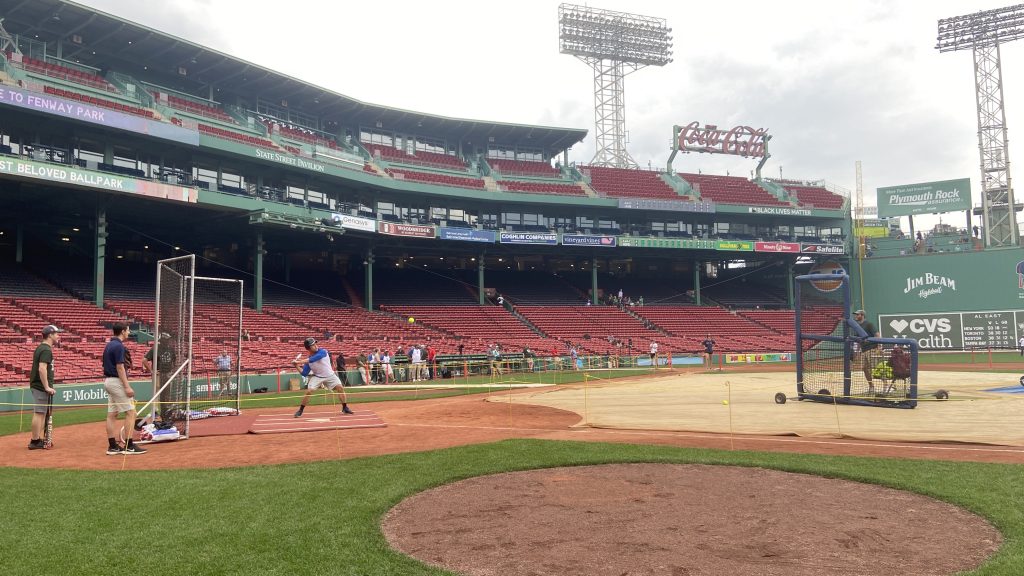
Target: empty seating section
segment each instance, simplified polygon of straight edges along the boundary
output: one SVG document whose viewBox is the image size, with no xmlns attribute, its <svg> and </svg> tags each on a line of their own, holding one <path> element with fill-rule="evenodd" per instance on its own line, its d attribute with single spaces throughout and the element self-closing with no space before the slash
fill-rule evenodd
<svg viewBox="0 0 1024 576">
<path fill-rule="evenodd" d="M 97 74 L 90 72 L 86 72 L 72 68 L 35 59 L 23 55 L 21 66 L 28 72 L 84 85 L 108 92 L 117 93 L 118 89 L 105 79 Z M 8 51 L 8 61 L 12 61 L 11 53 Z"/>
<path fill-rule="evenodd" d="M 318 145 L 336 150 L 338 146 L 334 140 L 328 139 L 313 131 L 280 123 L 267 119 L 262 119 L 263 124 L 267 126 L 268 131 L 273 131 L 275 127 L 281 137 L 301 141 L 313 145 Z"/>
<path fill-rule="evenodd" d="M 499 343 L 510 352 L 520 352 L 522 347 L 529 346 L 534 348 L 544 346 L 545 339 L 537 334 L 526 325 L 500 306 L 460 306 L 455 314 L 452 308 L 443 306 L 386 306 L 387 310 L 398 314 L 405 318 L 412 317 L 416 319 L 416 323 L 423 323 L 452 334 L 458 334 L 464 338 L 465 353 L 483 353 L 490 344 Z"/>
<path fill-rule="evenodd" d="M 582 173 L 590 176 L 590 186 L 603 195 L 610 197 L 629 197 L 680 200 L 685 200 L 689 197 L 678 195 L 674 189 L 662 180 L 657 172 L 632 169 L 625 169 L 592 166 L 579 168 Z"/>
<path fill-rule="evenodd" d="M 699 193 L 703 200 L 726 204 L 754 205 L 763 206 L 790 206 L 790 204 L 780 200 L 756 184 L 744 178 L 728 176 L 680 173 L 679 176 L 691 184 Z"/>
<path fill-rule="evenodd" d="M 206 135 L 219 138 L 232 140 L 246 144 L 272 149 L 277 149 L 277 146 L 272 142 L 264 138 L 240 133 L 230 130 L 203 124 L 199 124 L 198 127 L 199 132 Z"/>
<path fill-rule="evenodd" d="M 414 305 L 425 304 L 456 305 L 460 306 L 475 305 L 478 301 L 475 288 L 471 287 L 457 279 L 449 277 L 445 274 L 436 275 L 426 271 L 415 270 L 406 272 L 383 270 L 375 274 L 374 301 L 379 304 L 390 305 Z M 366 294 L 360 294 L 364 299 Z"/>
<path fill-rule="evenodd" d="M 534 194 L 549 194 L 575 196 L 587 196 L 582 188 L 575 184 L 563 184 L 551 182 L 533 182 L 506 180 L 501 180 L 499 183 L 504 190 L 512 192 L 522 192 Z"/>
<path fill-rule="evenodd" d="M 670 334 L 685 340 L 687 345 L 679 349 L 697 353 L 703 349 L 700 343 L 709 335 L 716 341 L 716 349 L 725 352 L 777 351 L 782 352 L 791 350 L 793 346 L 793 339 L 743 317 L 718 307 L 688 306 L 645 306 L 633 311 L 649 320 Z"/>
<path fill-rule="evenodd" d="M 825 209 L 839 209 L 843 207 L 844 202 L 844 198 L 824 188 L 815 186 L 805 186 L 785 185 L 786 190 L 795 195 L 800 204 Z"/>
<path fill-rule="evenodd" d="M 752 282 L 731 282 L 727 281 L 706 288 L 702 291 L 702 295 L 727 308 L 747 308 L 752 309 L 757 307 L 770 308 L 779 308 L 787 306 L 787 298 L 782 288 L 776 288 Z"/>
<path fill-rule="evenodd" d="M 646 327 L 634 317 L 614 307 L 604 306 L 524 306 L 517 308 L 527 319 L 550 337 L 569 342 L 589 353 L 606 354 L 629 354 L 628 348 L 619 348 L 613 341 L 620 341 L 624 344 L 632 340 L 633 352 L 647 350 L 651 341 L 659 342 L 659 345 L 669 344 L 671 339 L 658 331 Z"/>
<path fill-rule="evenodd" d="M 515 305 L 548 305 L 581 304 L 585 303 L 586 295 L 580 291 L 564 278 L 546 273 L 536 272 L 510 272 L 498 270 L 487 272 L 487 284 L 496 287 L 498 293 L 502 295 Z"/>
<path fill-rule="evenodd" d="M 400 170 L 392 168 L 388 168 L 385 172 L 397 179 L 401 179 L 431 184 L 478 189 L 484 189 L 484 183 L 483 179 L 455 176 L 446 174 L 427 172 L 420 172 L 408 170 Z"/>
<path fill-rule="evenodd" d="M 127 104 L 120 103 L 69 90 L 59 88 L 47 85 L 43 87 L 45 93 L 60 97 L 66 98 L 126 113 L 140 116 L 150 118 L 154 117 L 153 111 L 149 109 Z"/>
<path fill-rule="evenodd" d="M 791 310 L 748 310 L 738 313 L 742 316 L 780 333 L 789 338 L 790 342 L 794 342 L 795 334 L 795 312 Z M 841 319 L 842 313 L 842 307 L 813 307 L 804 310 L 802 317 L 802 329 L 803 333 L 822 334 L 831 334 Z M 805 347 L 810 347 L 814 343 L 805 343 Z"/>
<path fill-rule="evenodd" d="M 560 178 L 561 174 L 559 170 L 553 167 L 549 163 L 543 162 L 515 160 L 491 158 L 487 158 L 486 161 L 491 168 L 498 171 L 504 176 L 529 176 L 555 178 Z"/>
<path fill-rule="evenodd" d="M 237 124 L 233 117 L 217 107 L 211 105 L 169 94 L 162 94 L 158 91 L 153 91 L 152 95 L 160 103 L 166 102 L 169 107 L 196 115 L 213 119 L 231 124 Z"/>
<path fill-rule="evenodd" d="M 467 167 L 461 158 L 453 155 L 422 151 L 418 151 L 414 154 L 409 154 L 393 147 L 362 142 L 363 146 L 369 151 L 372 156 L 378 156 L 386 162 L 430 166 L 452 170 L 466 171 Z"/>
<path fill-rule="evenodd" d="M 66 296 L 59 299 L 47 298 L 17 298 L 17 305 L 76 336 L 95 342 L 107 340 L 111 334 L 110 327 L 115 322 L 124 321 L 123 317 L 111 311 L 98 308 L 90 303 L 70 298 Z"/>
</svg>

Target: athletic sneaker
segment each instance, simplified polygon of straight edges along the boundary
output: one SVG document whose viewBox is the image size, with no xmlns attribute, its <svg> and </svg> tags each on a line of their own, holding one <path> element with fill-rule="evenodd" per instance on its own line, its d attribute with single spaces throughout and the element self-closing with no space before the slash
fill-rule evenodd
<svg viewBox="0 0 1024 576">
<path fill-rule="evenodd" d="M 353 414 L 354 412 L 347 406 L 343 406 L 342 411 L 343 414 Z"/>
<path fill-rule="evenodd" d="M 29 450 L 45 449 L 45 442 L 41 439 L 36 440 L 30 440 L 28 447 Z"/>
<path fill-rule="evenodd" d="M 122 454 L 123 450 L 124 449 L 120 446 L 112 446 L 107 448 L 106 454 L 109 455 L 115 455 Z"/>
<path fill-rule="evenodd" d="M 294 418 L 298 418 L 302 416 L 303 412 L 303 410 L 301 409 L 297 411 L 296 411 L 294 415 Z"/>
<path fill-rule="evenodd" d="M 133 444 L 126 446 L 120 453 L 127 455 L 132 455 L 143 454 L 147 452 L 147 450 L 138 446 L 133 443 Z"/>
</svg>

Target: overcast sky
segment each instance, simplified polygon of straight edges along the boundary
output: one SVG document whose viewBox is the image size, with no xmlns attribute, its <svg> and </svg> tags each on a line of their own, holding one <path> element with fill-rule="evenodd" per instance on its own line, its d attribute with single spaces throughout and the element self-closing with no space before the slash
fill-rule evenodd
<svg viewBox="0 0 1024 576">
<path fill-rule="evenodd" d="M 630 152 L 641 165 L 665 166 L 673 126 L 696 120 L 726 128 L 740 124 L 768 128 L 774 137 L 764 175 L 826 180 L 851 190 L 855 189 L 855 160 L 863 161 L 865 204 L 874 205 L 876 187 L 970 176 L 975 204 L 980 204 L 979 163 L 973 65 L 970 52 L 940 53 L 934 49 L 938 19 L 1004 6 L 975 0 L 887 1 L 882 0 L 677 2 L 606 0 L 592 6 L 661 17 L 673 28 L 675 61 L 665 67 L 644 69 L 626 78 L 626 113 Z M 456 117 L 589 129 L 588 139 L 570 151 L 570 160 L 587 162 L 594 155 L 593 76 L 587 64 L 558 52 L 557 0 L 520 0 L 516 2 L 446 1 L 329 2 L 308 0 L 231 2 L 208 0 L 141 2 L 134 0 L 80 0 L 85 4 L 216 49 L 367 102 Z M 1017 130 L 1024 131 L 1024 41 L 1003 47 L 1004 96 L 1016 182 L 1024 177 L 1024 140 L 1013 140 Z M 676 157 L 675 169 L 749 176 L 757 162 L 740 158 L 691 154 Z M 963 227 L 963 214 L 947 214 L 943 220 Z"/>
</svg>

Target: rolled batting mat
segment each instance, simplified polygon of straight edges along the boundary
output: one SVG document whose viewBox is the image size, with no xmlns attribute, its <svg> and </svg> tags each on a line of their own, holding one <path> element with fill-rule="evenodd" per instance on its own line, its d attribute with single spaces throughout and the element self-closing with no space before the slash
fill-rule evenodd
<svg viewBox="0 0 1024 576">
<path fill-rule="evenodd" d="M 354 410 L 354 414 L 341 414 L 338 409 L 310 408 L 301 417 L 295 418 L 291 413 L 273 414 L 260 414 L 255 420 L 249 430 L 250 433 L 261 434 L 347 429 L 378 428 L 386 427 L 386 423 L 374 412 L 367 410 Z"/>
</svg>

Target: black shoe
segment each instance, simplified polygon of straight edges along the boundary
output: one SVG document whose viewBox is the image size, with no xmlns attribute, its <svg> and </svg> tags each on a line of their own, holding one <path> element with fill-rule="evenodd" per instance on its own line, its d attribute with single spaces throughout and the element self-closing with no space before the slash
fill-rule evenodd
<svg viewBox="0 0 1024 576">
<path fill-rule="evenodd" d="M 343 406 L 342 411 L 343 414 L 348 414 L 350 415 L 355 413 L 346 405 L 347 406 Z"/>
<path fill-rule="evenodd" d="M 45 443 L 41 438 L 36 440 L 30 440 L 28 447 L 29 450 L 45 449 Z"/>
<path fill-rule="evenodd" d="M 107 455 L 117 455 L 122 453 L 124 449 L 119 445 L 117 446 L 109 446 L 106 452 Z"/>
<path fill-rule="evenodd" d="M 300 409 L 294 413 L 294 418 L 298 418 L 302 416 L 303 414 L 303 409 Z"/>
<path fill-rule="evenodd" d="M 147 450 L 138 446 L 133 443 L 125 447 L 121 452 L 122 454 L 129 455 L 143 454 L 147 452 Z"/>
</svg>

